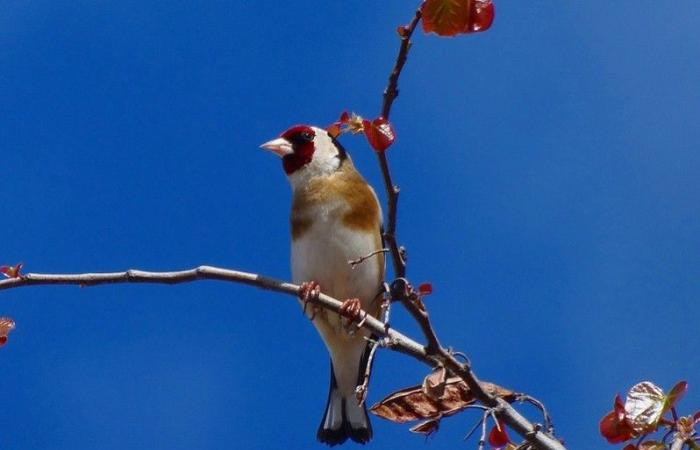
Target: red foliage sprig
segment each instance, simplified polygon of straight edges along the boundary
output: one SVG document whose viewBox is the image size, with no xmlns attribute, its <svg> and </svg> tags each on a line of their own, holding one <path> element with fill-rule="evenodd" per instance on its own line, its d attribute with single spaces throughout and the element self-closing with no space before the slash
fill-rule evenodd
<svg viewBox="0 0 700 450">
<path fill-rule="evenodd" d="M 0 267 L 0 271 L 5 277 L 10 278 L 21 278 L 21 271 L 23 267 L 23 263 L 18 263 L 14 266 L 9 266 L 5 265 Z"/>
<path fill-rule="evenodd" d="M 625 446 L 623 450 L 664 450 L 669 448 L 664 439 L 674 433 L 676 439 L 696 445 L 693 440 L 697 435 L 695 428 L 700 421 L 700 412 L 694 416 L 678 417 L 674 407 L 687 390 L 687 382 L 683 381 L 676 384 L 667 394 L 660 388 L 651 382 L 646 381 L 637 384 L 631 388 L 626 397 L 624 402 L 618 394 L 615 398 L 613 410 L 604 416 L 600 422 L 600 431 L 603 437 L 611 444 L 616 444 L 642 437 L 636 444 L 630 443 Z M 662 440 L 648 440 L 648 435 L 661 431 L 667 432 Z"/>
<path fill-rule="evenodd" d="M 389 121 L 381 117 L 370 120 L 364 118 L 354 113 L 350 114 L 345 110 L 338 120 L 326 128 L 327 132 L 334 138 L 345 132 L 349 132 L 354 134 L 363 133 L 371 147 L 378 152 L 382 152 L 392 145 L 396 137 L 395 131 Z"/>
</svg>

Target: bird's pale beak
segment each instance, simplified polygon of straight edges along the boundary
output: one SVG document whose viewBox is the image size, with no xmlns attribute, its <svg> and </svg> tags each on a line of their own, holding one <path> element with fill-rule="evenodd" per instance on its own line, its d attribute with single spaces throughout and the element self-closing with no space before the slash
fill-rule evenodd
<svg viewBox="0 0 700 450">
<path fill-rule="evenodd" d="M 283 138 L 278 138 L 267 142 L 261 145 L 261 148 L 268 150 L 276 154 L 281 157 L 288 155 L 293 153 L 293 148 L 291 143 L 287 140 Z"/>
</svg>

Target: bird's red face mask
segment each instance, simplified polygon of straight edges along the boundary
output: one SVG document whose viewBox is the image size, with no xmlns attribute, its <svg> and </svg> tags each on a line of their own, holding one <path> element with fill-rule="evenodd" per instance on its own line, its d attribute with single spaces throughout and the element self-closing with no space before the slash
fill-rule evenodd
<svg viewBox="0 0 700 450">
<path fill-rule="evenodd" d="M 300 125 L 291 128 L 286 131 L 278 138 L 267 142 L 261 145 L 261 148 L 268 150 L 276 154 L 282 158 L 284 170 L 289 175 L 295 172 L 312 161 L 315 149 L 314 142 L 315 132 L 310 126 Z"/>
</svg>

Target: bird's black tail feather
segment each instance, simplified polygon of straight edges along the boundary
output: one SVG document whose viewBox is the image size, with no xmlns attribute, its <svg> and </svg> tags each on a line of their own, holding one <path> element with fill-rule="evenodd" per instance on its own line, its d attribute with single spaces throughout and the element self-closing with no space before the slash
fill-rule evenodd
<svg viewBox="0 0 700 450">
<path fill-rule="evenodd" d="M 317 433 L 317 439 L 321 442 L 332 446 L 344 443 L 348 438 L 357 443 L 366 444 L 372 437 L 372 429 L 365 405 L 358 405 L 355 395 L 343 396 L 339 390 L 335 376 L 333 366 L 331 361 L 331 376 L 329 394 L 325 412 Z M 357 384 L 362 384 L 372 344 L 368 343 L 363 354 L 359 368 Z"/>
</svg>

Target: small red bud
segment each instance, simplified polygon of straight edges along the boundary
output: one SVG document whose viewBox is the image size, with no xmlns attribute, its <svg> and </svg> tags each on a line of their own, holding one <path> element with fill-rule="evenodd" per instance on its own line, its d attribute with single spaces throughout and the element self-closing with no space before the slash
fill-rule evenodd
<svg viewBox="0 0 700 450">
<path fill-rule="evenodd" d="M 0 266 L 0 272 L 8 278 L 17 278 L 21 277 L 21 270 L 23 266 L 23 263 L 19 263 L 14 266 Z"/>
<path fill-rule="evenodd" d="M 509 437 L 506 432 L 504 425 L 499 422 L 498 426 L 494 425 L 489 434 L 489 444 L 493 447 L 499 448 L 507 445 L 510 441 Z"/>
<path fill-rule="evenodd" d="M 382 152 L 392 145 L 396 137 L 394 130 L 389 121 L 388 121 L 382 117 L 378 117 L 370 122 L 368 119 L 363 120 L 363 130 L 369 143 L 374 150 L 378 152 Z"/>
<path fill-rule="evenodd" d="M 418 292 L 419 292 L 421 296 L 426 296 L 432 294 L 433 291 L 432 284 L 427 282 L 423 283 L 418 286 Z"/>
</svg>

